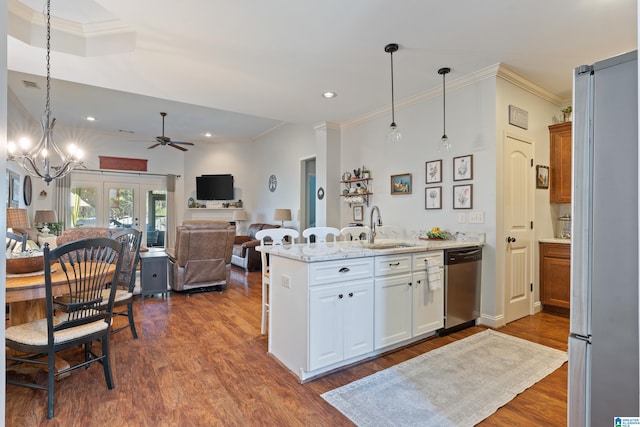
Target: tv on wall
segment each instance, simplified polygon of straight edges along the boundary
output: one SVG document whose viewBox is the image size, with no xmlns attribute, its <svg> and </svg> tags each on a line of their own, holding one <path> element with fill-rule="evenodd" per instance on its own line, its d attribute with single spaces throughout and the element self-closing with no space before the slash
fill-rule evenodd
<svg viewBox="0 0 640 427">
<path fill-rule="evenodd" d="M 234 200 L 234 182 L 232 174 L 219 174 L 217 175 L 204 175 L 196 177 L 196 196 L 198 200 Z"/>
</svg>

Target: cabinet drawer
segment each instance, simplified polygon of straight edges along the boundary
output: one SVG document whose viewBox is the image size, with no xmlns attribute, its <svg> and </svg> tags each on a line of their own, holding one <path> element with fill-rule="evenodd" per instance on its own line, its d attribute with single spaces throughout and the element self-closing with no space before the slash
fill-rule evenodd
<svg viewBox="0 0 640 427">
<path fill-rule="evenodd" d="M 313 286 L 330 283 L 367 278 L 371 277 L 373 272 L 373 261 L 371 257 L 361 258 L 313 263 L 310 265 L 309 275 L 309 286 Z"/>
<path fill-rule="evenodd" d="M 404 273 L 410 273 L 412 270 L 412 254 L 401 254 L 397 255 L 379 256 L 375 257 L 375 276 Z"/>
<path fill-rule="evenodd" d="M 552 257 L 570 259 L 571 246 L 570 244 L 556 243 L 541 243 L 541 257 Z"/>
<path fill-rule="evenodd" d="M 413 254 L 413 271 L 423 271 L 427 270 L 428 260 L 433 259 L 437 259 L 440 265 L 444 265 L 444 258 L 443 251 L 432 251 L 426 252 Z"/>
</svg>

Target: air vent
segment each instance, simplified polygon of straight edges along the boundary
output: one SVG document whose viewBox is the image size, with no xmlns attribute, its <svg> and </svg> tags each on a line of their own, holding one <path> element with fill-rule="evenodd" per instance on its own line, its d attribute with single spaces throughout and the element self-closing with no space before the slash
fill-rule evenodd
<svg viewBox="0 0 640 427">
<path fill-rule="evenodd" d="M 40 89 L 39 85 L 35 82 L 31 81 L 23 80 L 23 85 L 27 88 Z"/>
<path fill-rule="evenodd" d="M 136 132 L 129 130 L 125 130 L 119 129 L 118 132 L 125 133 L 133 134 Z"/>
</svg>

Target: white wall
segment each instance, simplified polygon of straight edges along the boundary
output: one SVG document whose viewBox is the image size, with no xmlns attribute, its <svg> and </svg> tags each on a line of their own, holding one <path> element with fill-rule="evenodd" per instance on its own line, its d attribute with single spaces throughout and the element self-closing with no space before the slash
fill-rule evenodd
<svg viewBox="0 0 640 427">
<path fill-rule="evenodd" d="M 5 100 L 7 99 L 7 38 L 7 1 L 0 1 L 0 53 L 0 88 L 0 100 Z M 0 104 L 0 147 L 2 147 L 2 154 L 6 153 L 7 133 L 7 101 L 2 101 Z M 6 387 L 2 387 L 0 394 L 0 419 L 5 419 L 5 405 Z M 0 223 L 0 234 L 6 234 L 6 216 L 1 216 Z M 2 200 L 7 200 L 6 188 L 6 184 L 1 186 L 0 191 L 0 196 Z M 5 306 L 6 294 L 3 289 L 0 293 L 0 306 Z M 6 165 L 5 154 L 0 157 L 0 170 L 4 170 Z M 0 272 L 0 281 L 5 284 L 5 267 Z M 0 374 L 0 383 L 5 385 L 5 369 Z M 5 342 L 5 329 L 1 327 L 0 340 Z M 0 356 L 4 361 L 5 357 L 5 350 L 3 345 L 0 352 Z M 0 257 L 4 266 L 6 254 L 3 253 Z"/>
</svg>

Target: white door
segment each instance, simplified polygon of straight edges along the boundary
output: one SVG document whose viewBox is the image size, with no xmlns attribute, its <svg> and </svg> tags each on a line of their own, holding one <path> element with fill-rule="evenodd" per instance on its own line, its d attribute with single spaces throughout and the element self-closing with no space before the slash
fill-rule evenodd
<svg viewBox="0 0 640 427">
<path fill-rule="evenodd" d="M 505 240 L 504 244 L 505 252 L 505 319 L 507 323 L 532 314 L 532 293 L 533 276 L 532 272 L 533 256 L 533 232 L 532 228 L 533 212 L 533 177 L 531 161 L 532 157 L 532 142 L 507 135 L 505 141 L 504 164 L 504 232 Z"/>
</svg>

